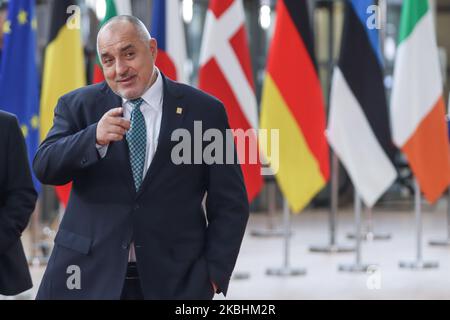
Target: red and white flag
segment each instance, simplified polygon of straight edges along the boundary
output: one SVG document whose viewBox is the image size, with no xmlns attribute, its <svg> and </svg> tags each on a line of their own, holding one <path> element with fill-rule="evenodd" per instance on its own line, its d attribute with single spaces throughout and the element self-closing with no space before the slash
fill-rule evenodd
<svg viewBox="0 0 450 320">
<path fill-rule="evenodd" d="M 231 128 L 245 130 L 258 128 L 258 122 L 257 107 L 251 63 L 246 30 L 244 10 L 242 0 L 210 0 L 207 13 L 200 56 L 199 88 L 216 97 L 224 103 Z M 249 152 L 256 152 L 251 146 L 258 146 L 256 130 L 249 135 L 249 140 L 254 140 L 246 142 L 245 148 L 237 148 L 238 155 L 243 173 L 249 200 L 252 201 L 262 188 L 263 182 L 261 174 L 261 166 L 258 154 L 256 163 L 250 162 Z"/>
</svg>

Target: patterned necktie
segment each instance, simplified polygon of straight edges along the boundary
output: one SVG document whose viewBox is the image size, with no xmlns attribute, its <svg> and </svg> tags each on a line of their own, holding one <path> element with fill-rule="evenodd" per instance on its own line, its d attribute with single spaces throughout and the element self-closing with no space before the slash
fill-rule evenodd
<svg viewBox="0 0 450 320">
<path fill-rule="evenodd" d="M 128 143 L 130 160 L 133 177 L 135 185 L 136 191 L 138 191 L 142 183 L 143 179 L 144 165 L 145 165 L 146 147 L 147 144 L 146 139 L 147 138 L 145 120 L 140 108 L 144 100 L 140 98 L 129 101 L 133 107 L 131 114 L 131 125 L 129 130 L 126 135 L 126 139 Z"/>
</svg>

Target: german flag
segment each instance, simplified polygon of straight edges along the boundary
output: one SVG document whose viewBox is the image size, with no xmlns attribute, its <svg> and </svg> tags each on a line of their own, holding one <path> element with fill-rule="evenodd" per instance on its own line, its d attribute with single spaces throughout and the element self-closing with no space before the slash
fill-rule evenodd
<svg viewBox="0 0 450 320">
<path fill-rule="evenodd" d="M 277 6 L 277 20 L 268 58 L 262 98 L 260 128 L 270 130 L 279 129 L 279 164 L 273 163 L 274 156 L 269 154 L 272 144 L 277 142 L 269 140 L 272 134 L 268 134 L 269 146 L 260 145 L 275 173 L 277 181 L 293 212 L 300 212 L 325 185 L 329 177 L 329 152 L 324 132 L 326 123 L 323 97 L 314 56 L 313 36 L 311 30 L 306 1 L 290 0 L 279 0 Z"/>
<path fill-rule="evenodd" d="M 63 95 L 86 84 L 85 68 L 80 29 L 81 21 L 80 11 L 74 0 L 59 0 L 53 2 L 49 42 L 45 50 L 45 55 L 41 95 L 40 116 L 41 121 L 40 128 L 40 136 L 42 141 L 44 139 L 52 125 L 54 112 L 55 107 L 59 98 Z M 70 190 L 70 186 L 67 185 L 62 187 L 57 187 L 57 193 L 61 202 L 67 204 Z"/>
</svg>

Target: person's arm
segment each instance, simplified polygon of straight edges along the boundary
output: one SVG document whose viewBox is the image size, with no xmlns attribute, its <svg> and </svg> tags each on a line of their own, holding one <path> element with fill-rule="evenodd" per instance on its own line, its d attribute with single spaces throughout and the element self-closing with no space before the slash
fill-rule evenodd
<svg viewBox="0 0 450 320">
<path fill-rule="evenodd" d="M 53 126 L 39 148 L 35 156 L 33 163 L 33 169 L 38 179 L 44 184 L 57 185 L 63 185 L 73 180 L 77 173 L 89 167 L 94 164 L 106 155 L 107 147 L 110 142 L 122 140 L 126 132 L 129 128 L 129 121 L 121 118 L 122 108 L 118 108 L 112 109 L 105 113 L 98 123 L 94 123 L 83 129 L 79 130 L 76 125 L 76 119 L 72 115 L 69 107 L 62 97 L 56 106 Z"/>
<path fill-rule="evenodd" d="M 53 125 L 46 138 L 41 144 L 33 160 L 33 168 L 37 178 L 44 184 L 55 185 L 63 185 L 73 180 L 74 177 L 78 171 L 88 167 L 97 162 L 100 158 L 96 146 L 96 132 L 97 122 L 81 130 L 77 130 L 76 123 L 71 114 L 69 107 L 62 97 L 56 105 Z"/>
<path fill-rule="evenodd" d="M 27 226 L 30 216 L 34 210 L 37 197 L 32 181 L 25 142 L 23 136 L 16 119 L 13 119 L 7 123 L 7 149 L 0 151 L 6 153 L 7 157 L 6 166 L 6 170 L 7 174 L 4 186 L 2 186 L 3 192 L 2 196 L 4 201 L 0 207 L 0 255 L 4 252 L 19 239 L 23 231 Z"/>
<path fill-rule="evenodd" d="M 243 177 L 240 165 L 237 161 L 237 157 L 233 139 L 228 139 L 228 145 L 224 143 L 224 158 L 227 152 L 233 152 L 234 164 L 216 164 L 208 165 L 208 182 L 207 187 L 206 210 L 208 222 L 207 234 L 206 257 L 208 265 L 208 269 L 212 284 L 217 287 L 216 293 L 222 293 L 226 295 L 230 278 L 235 265 L 246 226 L 249 215 L 249 205 Z M 214 127 L 220 130 L 225 138 L 226 136 L 226 130 L 229 129 L 228 121 L 224 107 L 221 105 L 217 107 L 214 124 Z"/>
</svg>

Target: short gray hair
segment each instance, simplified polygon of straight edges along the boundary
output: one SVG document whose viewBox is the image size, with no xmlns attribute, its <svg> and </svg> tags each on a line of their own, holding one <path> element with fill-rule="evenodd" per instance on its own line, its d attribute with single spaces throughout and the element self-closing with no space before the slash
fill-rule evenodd
<svg viewBox="0 0 450 320">
<path fill-rule="evenodd" d="M 148 30 L 144 24 L 141 20 L 134 16 L 128 15 L 117 15 L 119 16 L 115 16 L 110 19 L 104 24 L 102 26 L 98 32 L 97 37 L 96 45 L 97 47 L 97 52 L 99 55 L 99 49 L 98 44 L 99 36 L 103 30 L 107 28 L 109 25 L 120 22 L 128 22 L 132 24 L 137 32 L 139 37 L 141 41 L 148 43 L 148 42 L 151 38 L 151 36 Z"/>
</svg>

